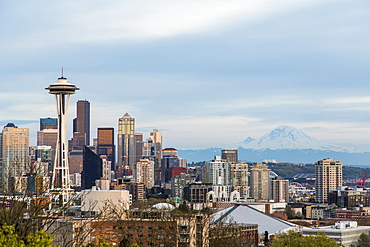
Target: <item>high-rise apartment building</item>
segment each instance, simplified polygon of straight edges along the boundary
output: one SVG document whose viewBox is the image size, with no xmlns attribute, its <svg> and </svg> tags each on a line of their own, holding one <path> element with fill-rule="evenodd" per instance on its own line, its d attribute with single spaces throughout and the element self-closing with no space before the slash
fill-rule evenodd
<svg viewBox="0 0 370 247">
<path fill-rule="evenodd" d="M 136 179 L 137 183 L 143 183 L 148 190 L 154 186 L 154 161 L 151 161 L 147 159 L 142 159 L 138 161 L 136 165 Z"/>
<path fill-rule="evenodd" d="M 269 200 L 272 200 L 276 202 L 288 202 L 289 200 L 289 180 L 287 179 L 282 179 L 281 177 L 277 177 L 275 178 L 270 180 L 269 193 Z"/>
<path fill-rule="evenodd" d="M 234 189 L 240 193 L 240 197 L 246 199 L 249 197 L 249 193 L 248 176 L 249 178 L 248 171 L 248 164 L 246 163 L 231 163 L 230 166 L 230 170 L 231 184 L 229 184 L 233 187 L 233 191 Z"/>
<path fill-rule="evenodd" d="M 222 185 L 227 186 L 225 185 L 230 185 L 230 165 L 226 160 L 222 160 L 220 156 L 215 156 L 214 160 L 207 162 L 204 168 L 204 174 L 203 178 L 205 183 L 209 183 L 213 185 Z"/>
<path fill-rule="evenodd" d="M 234 164 L 238 162 L 238 150 L 222 150 L 221 153 L 221 158 L 222 160 L 226 160 L 229 163 L 234 163 Z"/>
<path fill-rule="evenodd" d="M 135 149 L 136 145 L 135 138 L 135 119 L 131 117 L 128 113 L 125 113 L 123 117 L 119 118 L 118 125 L 118 165 L 117 170 L 120 172 L 117 174 L 124 173 L 121 175 L 130 175 L 128 173 L 132 172 L 134 168 L 136 160 L 136 153 Z"/>
<path fill-rule="evenodd" d="M 28 170 L 30 164 L 29 151 L 29 128 L 19 128 L 12 123 L 8 123 L 3 129 L 0 138 L 0 174 L 1 182 L 0 186 L 5 186 L 0 189 L 7 191 L 9 179 L 10 177 L 21 176 L 23 172 Z"/>
<path fill-rule="evenodd" d="M 251 197 L 257 200 L 268 200 L 269 196 L 269 175 L 270 171 L 267 166 L 262 163 L 256 163 L 252 165 L 252 166 L 250 174 L 251 174 L 250 179 L 250 191 Z"/>
<path fill-rule="evenodd" d="M 110 161 L 112 165 L 111 170 L 115 170 L 115 154 L 114 133 L 114 128 L 112 127 L 108 127 L 106 128 L 98 128 L 97 131 L 97 137 L 98 135 L 97 142 L 97 154 L 100 155 L 105 155 L 107 156 L 107 160 Z"/>
<path fill-rule="evenodd" d="M 335 190 L 342 185 L 342 163 L 329 158 L 322 160 L 318 161 L 315 165 L 316 181 L 316 201 L 321 202 L 328 202 L 328 196 L 330 191 Z"/>
<path fill-rule="evenodd" d="M 90 102 L 86 100 L 78 100 L 76 109 L 77 114 L 76 123 L 76 131 L 73 132 L 85 133 L 85 145 L 89 146 L 90 144 Z"/>
</svg>

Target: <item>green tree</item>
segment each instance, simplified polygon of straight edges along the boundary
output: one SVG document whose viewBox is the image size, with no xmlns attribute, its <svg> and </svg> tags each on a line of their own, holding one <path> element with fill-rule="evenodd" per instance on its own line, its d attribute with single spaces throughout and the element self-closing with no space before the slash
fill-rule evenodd
<svg viewBox="0 0 370 247">
<path fill-rule="evenodd" d="M 27 247 L 47 247 L 52 246 L 52 241 L 53 243 L 54 236 L 46 232 L 41 230 L 34 233 L 31 233 L 26 237 Z"/>
<path fill-rule="evenodd" d="M 23 241 L 19 239 L 18 235 L 14 233 L 14 227 L 13 227 L 5 224 L 1 226 L 0 231 L 0 246 L 15 246 L 24 247 L 25 245 Z"/>
<path fill-rule="evenodd" d="M 362 233 L 361 234 L 358 240 L 357 247 L 370 247 L 370 236 L 368 234 Z"/>
<path fill-rule="evenodd" d="M 190 210 L 186 202 L 184 200 L 183 203 L 179 205 L 178 209 L 182 212 L 187 213 L 191 212 L 190 211 Z"/>
<path fill-rule="evenodd" d="M 26 238 L 26 245 L 19 237 L 15 232 L 15 228 L 13 226 L 9 226 L 5 224 L 1 226 L 0 231 L 0 246 L 4 246 L 25 247 L 50 247 L 52 246 L 53 236 L 50 234 L 46 232 L 42 231 L 38 231 L 34 233 L 29 234 Z"/>
<path fill-rule="evenodd" d="M 287 215 L 288 219 L 292 219 L 295 218 L 296 215 L 295 212 L 291 207 L 292 206 L 287 205 L 284 211 L 285 214 Z"/>
<path fill-rule="evenodd" d="M 316 236 L 303 236 L 299 233 L 294 231 L 288 231 L 287 233 L 283 233 L 277 236 L 277 239 L 276 239 L 270 243 L 270 247 L 334 247 L 338 246 L 338 245 L 335 240 L 328 238 L 325 233 L 322 232 L 318 232 Z"/>
</svg>

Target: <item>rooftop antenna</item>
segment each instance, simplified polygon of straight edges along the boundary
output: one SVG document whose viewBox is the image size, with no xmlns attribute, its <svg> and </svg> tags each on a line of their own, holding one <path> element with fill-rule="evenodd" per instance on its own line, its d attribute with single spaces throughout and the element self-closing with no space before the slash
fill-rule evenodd
<svg viewBox="0 0 370 247">
<path fill-rule="evenodd" d="M 61 76 L 61 77 L 57 79 L 67 79 L 65 78 L 64 77 L 64 68 L 62 65 Z"/>
</svg>

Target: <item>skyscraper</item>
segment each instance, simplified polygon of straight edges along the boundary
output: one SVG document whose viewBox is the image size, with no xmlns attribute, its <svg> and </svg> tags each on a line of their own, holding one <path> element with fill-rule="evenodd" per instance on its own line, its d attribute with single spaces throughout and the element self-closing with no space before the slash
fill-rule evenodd
<svg viewBox="0 0 370 247">
<path fill-rule="evenodd" d="M 231 186 L 232 186 L 234 190 L 236 190 L 240 193 L 240 197 L 246 199 L 249 197 L 248 173 L 248 164 L 246 163 L 232 163 L 230 164 L 230 168 Z"/>
<path fill-rule="evenodd" d="M 83 170 L 81 173 L 81 183 L 83 188 L 90 188 L 95 185 L 95 181 L 101 179 L 110 180 L 110 162 L 106 160 L 106 156 L 105 155 L 99 156 L 88 147 L 84 145 L 83 156 Z"/>
<path fill-rule="evenodd" d="M 51 157 L 54 157 L 56 146 L 58 135 L 58 122 L 57 118 L 53 118 L 47 117 L 49 118 L 40 118 L 40 131 L 37 132 L 37 146 L 51 146 Z"/>
<path fill-rule="evenodd" d="M 162 150 L 162 152 L 163 156 L 161 162 L 161 183 L 166 183 L 170 182 L 170 178 L 167 176 L 169 175 L 168 172 L 170 168 L 175 167 L 179 167 L 178 150 L 174 148 L 166 148 Z"/>
<path fill-rule="evenodd" d="M 342 163 L 329 158 L 322 160 L 318 161 L 315 165 L 316 181 L 316 201 L 321 202 L 328 202 L 328 196 L 330 191 L 335 190 L 342 185 Z"/>
<path fill-rule="evenodd" d="M 251 169 L 250 185 L 250 189 L 251 197 L 257 200 L 268 200 L 269 196 L 269 173 L 270 171 L 267 166 L 261 163 L 254 163 Z"/>
<path fill-rule="evenodd" d="M 151 150 L 153 155 L 156 155 L 159 161 L 161 159 L 162 143 L 162 132 L 159 132 L 158 129 L 153 129 L 153 132 L 150 132 L 150 138 L 153 142 L 152 150 Z"/>
<path fill-rule="evenodd" d="M 56 129 L 44 129 L 42 130 L 37 132 L 37 146 L 51 146 L 52 150 L 55 151 L 57 140 L 58 134 L 58 130 Z"/>
<path fill-rule="evenodd" d="M 150 155 L 152 155 L 156 158 L 154 158 L 155 164 L 154 171 L 155 175 L 155 184 L 160 184 L 161 180 L 161 171 L 162 151 L 162 145 L 163 141 L 162 136 L 162 132 L 159 132 L 158 129 L 153 129 L 153 132 L 150 133 L 150 137 L 149 137 L 147 145 L 150 146 Z M 151 139 L 151 145 L 149 144 Z"/>
<path fill-rule="evenodd" d="M 136 173 L 137 171 L 136 177 L 137 183 L 143 183 L 148 190 L 154 186 L 154 161 L 151 161 L 147 159 L 142 159 L 138 161 L 136 165 Z"/>
<path fill-rule="evenodd" d="M 135 164 L 143 158 L 143 147 L 144 149 L 143 134 L 141 133 L 135 133 Z"/>
<path fill-rule="evenodd" d="M 109 162 L 110 160 L 112 165 L 111 170 L 115 170 L 115 154 L 114 133 L 114 128 L 112 127 L 107 127 L 105 128 L 101 127 L 97 129 L 97 154 L 100 155 L 107 155 L 107 159 Z"/>
<path fill-rule="evenodd" d="M 57 129 L 58 127 L 58 122 L 57 118 L 53 118 L 47 117 L 49 118 L 40 118 L 40 131 L 44 130 L 45 129 Z"/>
<path fill-rule="evenodd" d="M 221 159 L 225 160 L 230 163 L 234 163 L 234 164 L 238 162 L 238 150 L 222 150 L 221 157 Z"/>
<path fill-rule="evenodd" d="M 55 95 L 58 118 L 58 141 L 57 141 L 53 176 L 51 187 L 53 191 L 58 197 L 55 202 L 61 206 L 68 200 L 68 190 L 70 189 L 69 182 L 69 176 L 68 157 L 66 141 L 66 117 L 68 109 L 68 105 L 71 94 L 74 94 L 76 90 L 80 90 L 75 85 L 68 83 L 67 78 L 64 78 L 62 74 L 62 77 L 58 78 L 57 82 L 45 89 L 50 91 L 48 92 Z"/>
<path fill-rule="evenodd" d="M 85 145 L 89 146 L 90 144 L 90 102 L 86 100 L 79 100 L 77 101 L 76 110 L 77 114 L 76 123 L 76 131 L 74 132 L 84 133 L 85 135 Z"/>
<path fill-rule="evenodd" d="M 1 163 L 0 167 L 1 189 L 7 191 L 8 189 L 9 177 L 20 176 L 25 172 L 28 170 L 30 162 L 29 155 L 29 128 L 19 128 L 12 123 L 8 123 L 3 129 L 0 138 L 0 159 Z"/>
<path fill-rule="evenodd" d="M 128 113 L 125 113 L 123 117 L 119 118 L 118 125 L 118 163 L 117 168 L 118 172 L 118 176 L 125 175 L 131 175 L 135 165 L 136 161 L 136 154 L 135 149 L 136 145 L 135 140 L 135 119 L 131 117 Z"/>
</svg>

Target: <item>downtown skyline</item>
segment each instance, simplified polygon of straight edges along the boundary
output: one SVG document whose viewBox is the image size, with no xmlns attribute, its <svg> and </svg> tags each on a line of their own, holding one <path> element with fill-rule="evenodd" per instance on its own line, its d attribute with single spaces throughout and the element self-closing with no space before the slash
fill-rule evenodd
<svg viewBox="0 0 370 247">
<path fill-rule="evenodd" d="M 0 95 L 0 125 L 5 126 L 9 121 L 22 128 L 30 128 L 31 145 L 36 145 L 36 135 L 41 117 L 56 117 L 54 100 L 43 90 L 61 76 L 61 66 L 65 68 L 64 76 L 72 83 L 79 86 L 80 91 L 71 97 L 67 123 L 67 140 L 72 136 L 72 120 L 76 115 L 76 101 L 85 99 L 91 102 L 91 137 L 96 138 L 97 127 L 113 127 L 117 131 L 118 119 L 128 112 L 136 121 L 136 132 L 143 132 L 146 139 L 154 128 L 163 133 L 164 147 L 183 149 L 218 147 L 227 147 L 243 141 L 247 137 L 257 138 L 279 125 L 292 125 L 320 141 L 370 150 L 370 117 L 369 74 L 370 56 L 368 27 L 370 22 L 369 3 L 362 1 L 284 1 L 247 2 L 242 1 L 188 1 L 184 3 L 164 1 L 134 3 L 127 1 L 113 1 L 108 4 L 98 1 L 90 1 L 50 3 L 46 1 L 28 3 L 6 2 L 0 4 L 1 17 L 0 26 L 3 31 L 0 51 L 2 55 L 0 73 L 2 79 Z"/>
</svg>

